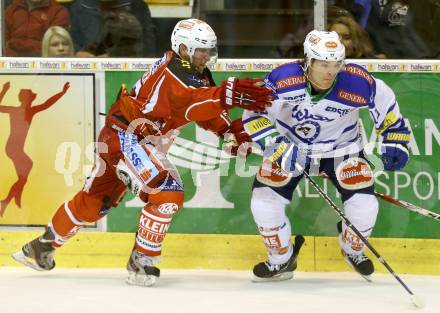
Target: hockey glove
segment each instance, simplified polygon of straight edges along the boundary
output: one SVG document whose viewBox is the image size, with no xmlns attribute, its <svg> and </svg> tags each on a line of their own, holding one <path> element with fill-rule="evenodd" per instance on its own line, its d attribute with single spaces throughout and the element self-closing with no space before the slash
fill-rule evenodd
<svg viewBox="0 0 440 313">
<path fill-rule="evenodd" d="M 271 90 L 263 86 L 263 81 L 260 79 L 245 78 L 241 79 L 234 77 L 230 77 L 221 83 L 221 99 L 223 108 L 230 109 L 236 106 L 247 110 L 258 111 L 263 111 L 266 107 L 270 106 L 273 99 Z"/>
<path fill-rule="evenodd" d="M 307 155 L 300 151 L 298 147 L 293 143 L 285 136 L 281 135 L 275 138 L 275 142 L 267 147 L 264 152 L 264 157 L 274 163 L 279 167 L 295 176 L 297 176 L 301 174 L 310 161 L 309 157 Z"/>
<path fill-rule="evenodd" d="M 243 123 L 241 118 L 233 121 L 228 131 L 224 136 L 227 141 L 225 148 L 228 153 L 235 156 L 244 157 L 248 156 L 252 151 L 252 139 L 244 129 Z"/>
<path fill-rule="evenodd" d="M 389 171 L 400 170 L 404 168 L 409 159 L 409 154 L 408 149 L 405 145 L 397 143 L 383 143 L 381 147 L 382 160 L 384 164 L 384 169 Z"/>
<path fill-rule="evenodd" d="M 407 146 L 410 138 L 410 134 L 409 130 L 405 127 L 393 130 L 389 132 L 384 133 L 382 147 L 381 145 L 382 160 L 384 164 L 384 169 L 392 171 L 396 170 L 400 170 L 404 168 L 409 159 L 409 152 Z"/>
</svg>

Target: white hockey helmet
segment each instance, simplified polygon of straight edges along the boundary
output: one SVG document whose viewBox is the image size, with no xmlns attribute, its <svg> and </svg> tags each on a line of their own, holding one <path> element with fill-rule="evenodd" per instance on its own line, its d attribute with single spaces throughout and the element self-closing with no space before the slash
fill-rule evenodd
<svg viewBox="0 0 440 313">
<path fill-rule="evenodd" d="M 345 48 L 340 40 L 339 36 L 336 32 L 332 31 L 331 32 L 324 31 L 313 30 L 307 34 L 304 44 L 305 65 L 307 69 L 310 64 L 312 59 L 327 61 L 344 61 L 345 57 Z"/>
<path fill-rule="evenodd" d="M 179 48 L 182 43 L 188 48 L 188 53 L 192 62 L 195 49 L 202 48 L 211 49 L 211 57 L 209 63 L 215 63 L 217 59 L 217 38 L 213 30 L 206 22 L 196 19 L 185 19 L 187 20 L 182 20 L 177 23 L 171 35 L 171 42 L 172 50 L 179 55 Z"/>
</svg>

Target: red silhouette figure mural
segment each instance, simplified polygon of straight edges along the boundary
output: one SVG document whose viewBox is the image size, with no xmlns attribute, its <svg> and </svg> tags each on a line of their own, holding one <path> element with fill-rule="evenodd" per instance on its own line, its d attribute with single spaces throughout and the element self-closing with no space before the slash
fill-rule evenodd
<svg viewBox="0 0 440 313">
<path fill-rule="evenodd" d="M 52 96 L 43 103 L 39 105 L 31 106 L 37 95 L 29 89 L 21 89 L 18 96 L 21 105 L 17 107 L 1 105 L 3 99 L 10 87 L 10 82 L 6 82 L 3 87 L 0 93 L 0 112 L 9 114 L 10 122 L 10 134 L 5 147 L 6 154 L 12 161 L 14 165 L 18 179 L 11 187 L 6 198 L 0 201 L 0 217 L 3 215 L 11 200 L 14 199 L 16 204 L 20 209 L 22 193 L 33 165 L 32 159 L 28 156 L 24 150 L 25 141 L 33 118 L 38 113 L 49 108 L 54 104 L 66 93 L 70 86 L 68 81 L 65 84 L 62 91 Z"/>
</svg>

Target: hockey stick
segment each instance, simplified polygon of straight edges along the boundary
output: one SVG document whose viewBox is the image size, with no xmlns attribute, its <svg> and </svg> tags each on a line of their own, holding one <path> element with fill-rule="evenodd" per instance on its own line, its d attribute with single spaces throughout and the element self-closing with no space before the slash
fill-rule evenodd
<svg viewBox="0 0 440 313">
<path fill-rule="evenodd" d="M 436 213 L 420 207 L 408 202 L 401 200 L 395 199 L 388 195 L 375 191 L 375 196 L 384 200 L 388 202 L 407 209 L 427 217 L 431 217 L 432 218 L 440 221 L 440 214 Z M 319 176 L 325 179 L 328 179 L 328 176 L 324 174 L 322 174 Z"/>
<path fill-rule="evenodd" d="M 396 205 L 407 209 L 411 211 L 415 212 L 427 217 L 431 217 L 432 218 L 440 221 L 440 214 L 433 212 L 423 208 L 417 206 L 411 203 L 405 201 L 392 198 L 392 197 L 382 193 L 376 192 L 375 191 L 375 195 L 379 198 Z"/>
<path fill-rule="evenodd" d="M 322 189 L 309 175 L 300 165 L 296 163 L 295 165 L 296 169 L 300 171 L 312 185 L 315 189 L 326 201 L 336 212 L 342 219 L 346 225 L 348 227 L 355 233 L 368 248 L 376 257 L 386 268 L 409 294 L 412 302 L 417 308 L 421 308 L 424 306 L 423 301 L 410 290 L 410 289 L 403 281 L 395 272 L 386 261 L 368 241 L 360 232 L 351 222 L 345 215 L 343 212 Z"/>
</svg>

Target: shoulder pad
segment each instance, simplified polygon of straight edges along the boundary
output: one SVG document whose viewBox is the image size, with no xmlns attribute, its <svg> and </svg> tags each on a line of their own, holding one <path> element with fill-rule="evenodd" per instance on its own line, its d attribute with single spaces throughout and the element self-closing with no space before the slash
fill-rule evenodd
<svg viewBox="0 0 440 313">
<path fill-rule="evenodd" d="M 285 92 L 299 89 L 306 88 L 306 79 L 303 68 L 299 62 L 293 62 L 284 64 L 278 67 L 268 74 L 265 79 L 265 83 L 276 92 Z"/>
<path fill-rule="evenodd" d="M 368 85 L 373 85 L 374 81 L 373 77 L 371 75 L 366 69 L 359 65 L 352 63 L 350 63 L 345 66 L 345 72 L 346 72 L 350 75 L 352 75 L 363 78 L 364 79 L 370 84 Z"/>
<path fill-rule="evenodd" d="M 185 84 L 196 88 L 201 87 L 209 87 L 210 85 L 209 79 L 204 78 L 192 65 L 190 62 L 184 60 L 174 56 L 168 64 L 168 68 L 179 80 Z"/>
</svg>

